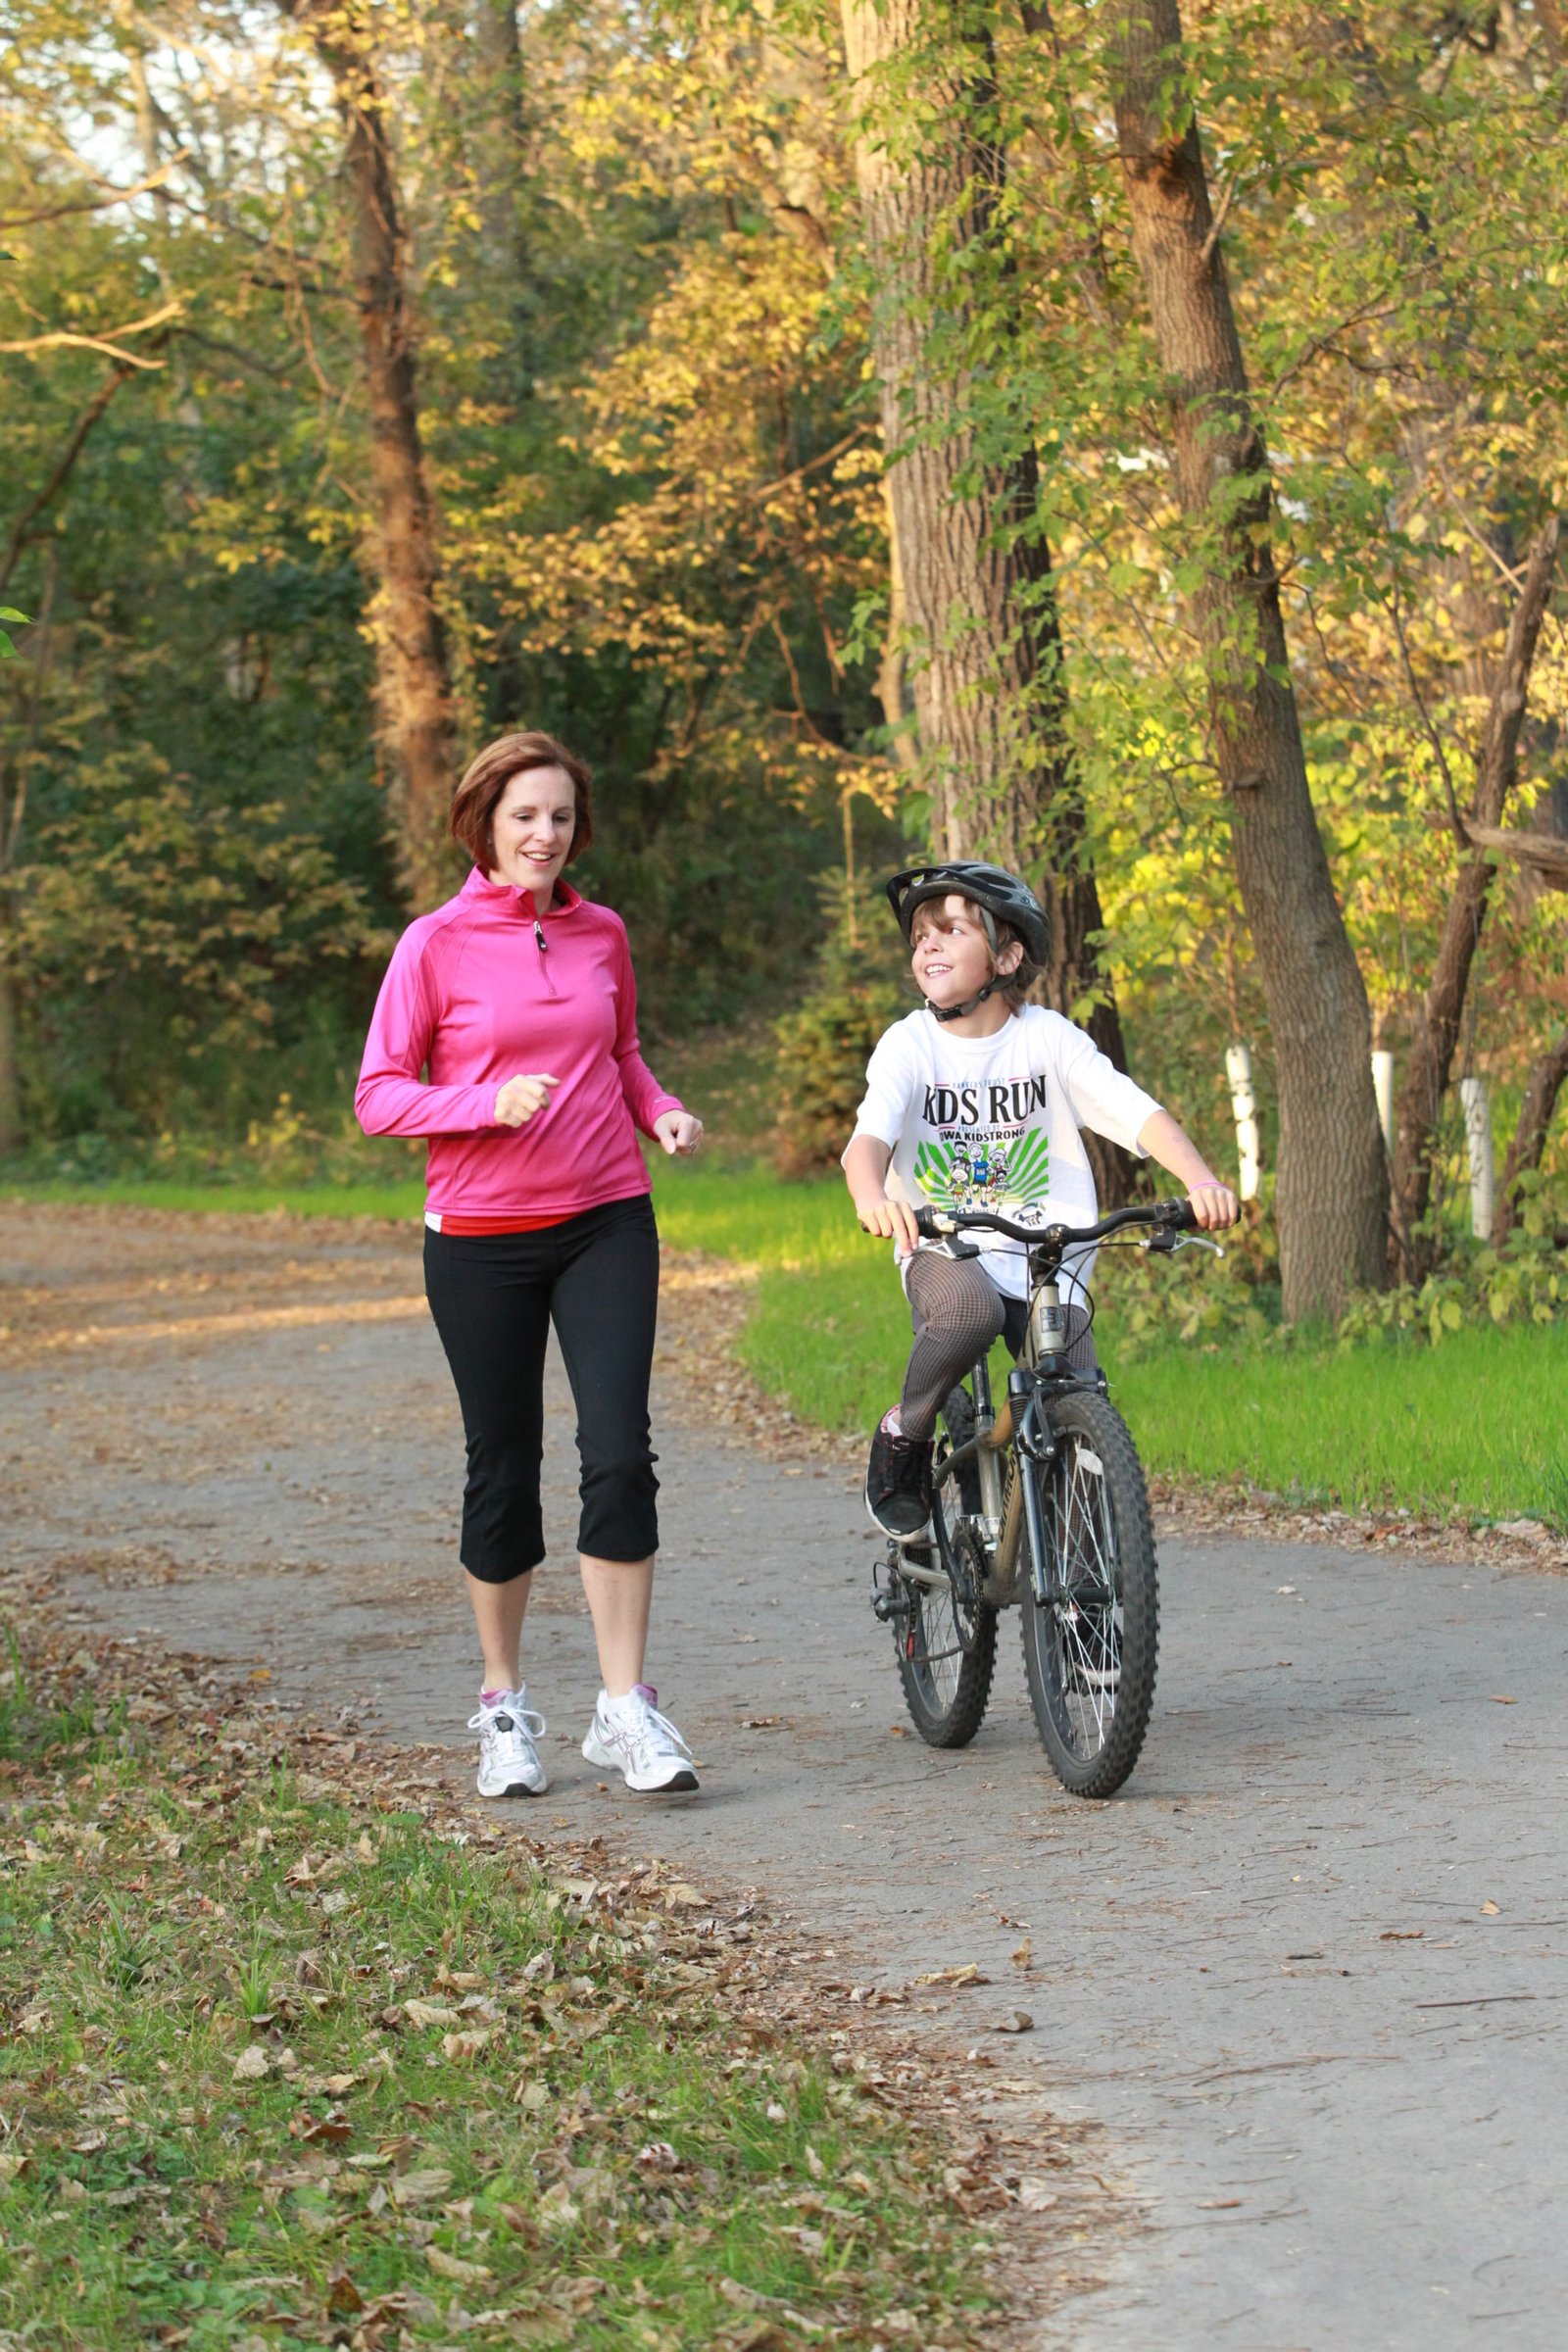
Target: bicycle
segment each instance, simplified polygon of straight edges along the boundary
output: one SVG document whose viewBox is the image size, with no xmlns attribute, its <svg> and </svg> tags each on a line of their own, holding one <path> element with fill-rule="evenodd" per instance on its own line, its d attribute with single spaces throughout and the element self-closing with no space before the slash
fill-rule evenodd
<svg viewBox="0 0 1568 2352">
<path fill-rule="evenodd" d="M 952 1749 L 970 1743 L 982 1726 L 994 1679 L 1000 1612 L 1020 1605 L 1026 1681 L 1039 1736 L 1054 1774 L 1070 1793 L 1106 1798 L 1122 1786 L 1138 1762 L 1152 1708 L 1158 1639 L 1157 1566 L 1143 1471 L 1129 1430 L 1108 1396 L 1104 1378 L 1082 1379 L 1066 1365 L 1067 1320 L 1058 1280 L 1065 1253 L 1138 1224 L 1155 1229 L 1142 1248 L 1174 1253 L 1197 1229 L 1191 1205 L 1180 1200 L 1117 1210 L 1085 1228 L 1016 1224 L 995 1212 L 917 1209 L 915 1221 L 924 1239 L 948 1239 L 978 1228 L 1023 1243 L 1029 1251 L 1030 1300 L 1025 1343 L 998 1413 L 985 1360 L 950 1395 L 938 1423 L 930 1527 L 917 1539 L 892 1540 L 874 1577 L 873 1608 L 892 1629 L 908 1714 L 927 1744 Z"/>
</svg>

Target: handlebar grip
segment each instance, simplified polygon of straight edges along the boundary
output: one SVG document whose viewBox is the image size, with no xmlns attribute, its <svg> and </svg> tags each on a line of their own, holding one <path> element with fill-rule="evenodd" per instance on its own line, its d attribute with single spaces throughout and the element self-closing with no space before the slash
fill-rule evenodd
<svg viewBox="0 0 1568 2352">
<path fill-rule="evenodd" d="M 935 1240 L 940 1238 L 936 1221 L 936 1211 L 927 1203 L 921 1203 L 914 1208 L 914 1219 L 917 1230 L 924 1239 Z"/>
<path fill-rule="evenodd" d="M 1199 1230 L 1198 1220 L 1189 1199 L 1182 1198 L 1157 1203 L 1154 1212 L 1163 1228 L 1172 1232 L 1193 1232 Z"/>
</svg>

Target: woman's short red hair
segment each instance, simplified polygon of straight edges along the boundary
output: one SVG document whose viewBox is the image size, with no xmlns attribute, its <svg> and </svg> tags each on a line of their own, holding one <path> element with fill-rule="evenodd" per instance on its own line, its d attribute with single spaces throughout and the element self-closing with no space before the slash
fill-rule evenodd
<svg viewBox="0 0 1568 2352">
<path fill-rule="evenodd" d="M 518 774 L 532 769 L 559 767 L 570 777 L 574 789 L 575 824 L 567 860 L 568 864 L 592 843 L 591 770 L 584 761 L 554 737 L 541 731 L 531 730 L 506 734 L 485 747 L 470 763 L 454 791 L 449 822 L 451 834 L 476 865 L 488 872 L 494 865 L 493 816 L 507 785 Z"/>
</svg>

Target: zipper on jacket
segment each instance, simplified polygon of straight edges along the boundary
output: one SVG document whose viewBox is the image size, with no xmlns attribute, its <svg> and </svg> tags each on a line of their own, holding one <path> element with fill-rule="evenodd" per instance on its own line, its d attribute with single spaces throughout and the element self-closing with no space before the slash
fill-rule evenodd
<svg viewBox="0 0 1568 2352">
<path fill-rule="evenodd" d="M 552 997 L 556 997 L 558 993 L 554 986 L 548 963 L 548 944 L 539 919 L 535 917 L 533 923 L 533 929 L 540 960 L 540 968 L 544 978 L 547 994 Z"/>
</svg>

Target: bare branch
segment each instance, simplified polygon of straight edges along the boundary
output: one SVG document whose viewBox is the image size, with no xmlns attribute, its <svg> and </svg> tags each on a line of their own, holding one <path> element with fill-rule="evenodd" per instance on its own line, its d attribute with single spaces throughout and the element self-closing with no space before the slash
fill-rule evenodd
<svg viewBox="0 0 1568 2352">
<path fill-rule="evenodd" d="M 165 365 L 163 360 L 146 358 L 122 349 L 120 341 L 104 336 L 83 335 L 65 330 L 52 330 L 37 336 L 0 342 L 0 353 L 34 356 L 48 349 L 73 348 L 97 350 L 132 370 L 157 370 Z M 121 339 L 154 331 L 179 315 L 183 304 L 177 297 L 145 318 L 112 330 L 115 337 Z"/>
<path fill-rule="evenodd" d="M 134 186 L 126 188 L 111 187 L 99 196 L 69 201 L 27 214 L 0 218 L 0 231 L 28 227 L 67 217 L 107 209 L 159 189 L 170 173 L 189 157 L 189 149 L 182 149 Z"/>
<path fill-rule="evenodd" d="M 1568 890 L 1568 841 L 1557 835 L 1492 826 L 1465 820 L 1464 835 L 1468 847 L 1509 858 L 1533 869 L 1546 888 Z M 1442 825 L 1442 817 L 1433 815 L 1428 821 Z"/>
<path fill-rule="evenodd" d="M 1448 805 L 1449 824 L 1455 842 L 1462 849 L 1468 846 L 1468 838 L 1459 808 L 1442 738 L 1432 718 L 1416 678 L 1399 610 L 1396 578 L 1387 608 L 1395 629 L 1407 681 L 1424 731 L 1437 760 Z"/>
<path fill-rule="evenodd" d="M 120 362 L 95 396 L 78 416 L 58 461 L 41 490 L 25 507 L 14 526 L 4 556 L 0 561 L 0 592 L 6 588 L 39 516 L 47 510 L 69 477 L 91 431 L 103 416 L 118 390 L 136 370 L 129 362 Z"/>
</svg>

